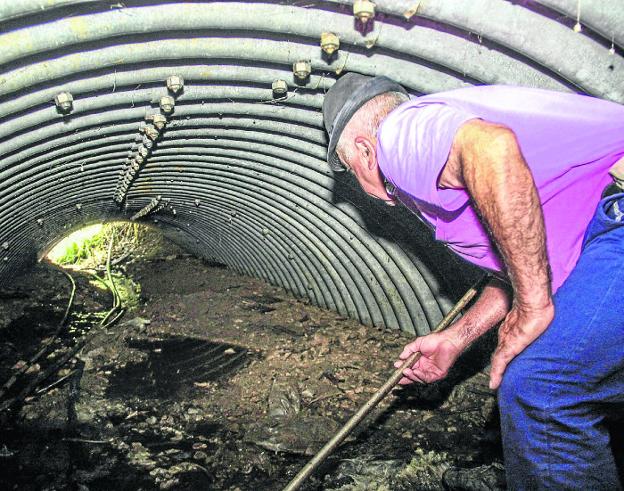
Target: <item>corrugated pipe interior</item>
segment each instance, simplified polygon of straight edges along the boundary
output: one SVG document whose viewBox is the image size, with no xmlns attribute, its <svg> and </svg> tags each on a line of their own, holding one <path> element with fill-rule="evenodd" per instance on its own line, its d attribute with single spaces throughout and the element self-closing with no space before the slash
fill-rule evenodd
<svg viewBox="0 0 624 491">
<path fill-rule="evenodd" d="M 392 77 L 416 95 L 480 84 L 511 84 L 583 93 L 624 103 L 624 8 L 619 2 L 599 0 L 444 0 L 353 2 L 344 0 L 224 2 L 157 0 L 0 0 L 0 284 L 7 285 L 68 232 L 97 221 L 134 219 L 154 226 L 189 251 L 285 288 L 322 306 L 370 325 L 426 334 L 478 274 L 432 240 L 431 232 L 404 208 L 388 208 L 364 196 L 351 176 L 334 175 L 326 163 L 326 140 L 320 111 L 324 94 L 340 74 L 351 72 Z"/>
</svg>

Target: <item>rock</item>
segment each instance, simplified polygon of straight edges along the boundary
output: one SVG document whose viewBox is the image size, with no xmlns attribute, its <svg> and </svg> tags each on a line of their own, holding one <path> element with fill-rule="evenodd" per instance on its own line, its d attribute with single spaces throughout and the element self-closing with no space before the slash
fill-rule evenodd
<svg viewBox="0 0 624 491">
<path fill-rule="evenodd" d="M 333 436 L 339 427 L 338 423 L 331 418 L 319 416 L 306 416 L 299 414 L 290 418 L 268 418 L 250 426 L 245 436 L 245 440 L 271 451 L 312 456 Z"/>
<path fill-rule="evenodd" d="M 269 392 L 268 403 L 268 415 L 271 417 L 291 417 L 299 413 L 301 406 L 300 396 L 297 388 L 287 383 L 274 381 Z"/>
<path fill-rule="evenodd" d="M 506 489 L 506 484 L 504 468 L 501 464 L 497 463 L 490 464 L 471 469 L 461 469 L 453 467 L 445 471 L 443 475 L 443 481 L 445 485 L 454 490 L 461 491 L 497 491 Z"/>
</svg>

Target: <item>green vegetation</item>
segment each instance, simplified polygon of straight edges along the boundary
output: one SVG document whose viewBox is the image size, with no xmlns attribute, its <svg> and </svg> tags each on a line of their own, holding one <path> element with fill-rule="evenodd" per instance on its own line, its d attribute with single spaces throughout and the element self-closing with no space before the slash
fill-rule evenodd
<svg viewBox="0 0 624 491">
<path fill-rule="evenodd" d="M 71 234 L 56 245 L 48 254 L 48 258 L 54 263 L 65 266 L 72 266 L 78 269 L 96 268 L 106 263 L 108 245 L 114 233 L 114 239 L 113 258 L 118 258 L 126 256 L 136 249 L 150 233 L 148 227 L 135 223 L 118 222 L 114 223 L 92 225 Z"/>
</svg>

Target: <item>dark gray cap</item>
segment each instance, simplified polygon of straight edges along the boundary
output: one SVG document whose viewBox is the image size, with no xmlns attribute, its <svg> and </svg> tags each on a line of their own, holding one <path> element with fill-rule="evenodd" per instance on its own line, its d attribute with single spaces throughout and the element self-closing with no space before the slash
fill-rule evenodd
<svg viewBox="0 0 624 491">
<path fill-rule="evenodd" d="M 384 76 L 371 77 L 355 73 L 348 73 L 339 79 L 329 90 L 325 96 L 322 109 L 324 125 L 329 135 L 327 158 L 328 163 L 333 170 L 339 172 L 345 170 L 336 153 L 336 146 L 345 127 L 357 110 L 370 100 L 379 95 L 388 92 L 399 92 L 407 95 L 406 90 L 399 84 Z"/>
</svg>

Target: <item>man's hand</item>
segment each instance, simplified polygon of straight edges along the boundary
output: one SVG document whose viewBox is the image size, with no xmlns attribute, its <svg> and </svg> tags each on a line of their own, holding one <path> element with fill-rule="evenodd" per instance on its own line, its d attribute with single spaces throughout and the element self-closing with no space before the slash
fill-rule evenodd
<svg viewBox="0 0 624 491">
<path fill-rule="evenodd" d="M 395 362 L 394 367 L 399 368 L 407 358 L 416 352 L 421 352 L 422 356 L 412 367 L 407 369 L 403 372 L 404 376 L 399 382 L 400 385 L 407 385 L 413 382 L 430 383 L 443 379 L 447 375 L 448 371 L 461 353 L 462 349 L 452 337 L 445 332 L 440 333 L 434 333 L 417 339 L 411 343 L 407 344 L 399 357 L 401 361 Z"/>
<path fill-rule="evenodd" d="M 490 389 L 497 389 L 501 383 L 504 372 L 511 360 L 521 352 L 544 332 L 551 322 L 554 316 L 554 305 L 550 302 L 545 308 L 531 310 L 514 306 L 500 326 L 498 334 L 498 345 L 492 359 L 490 378 Z"/>
</svg>

